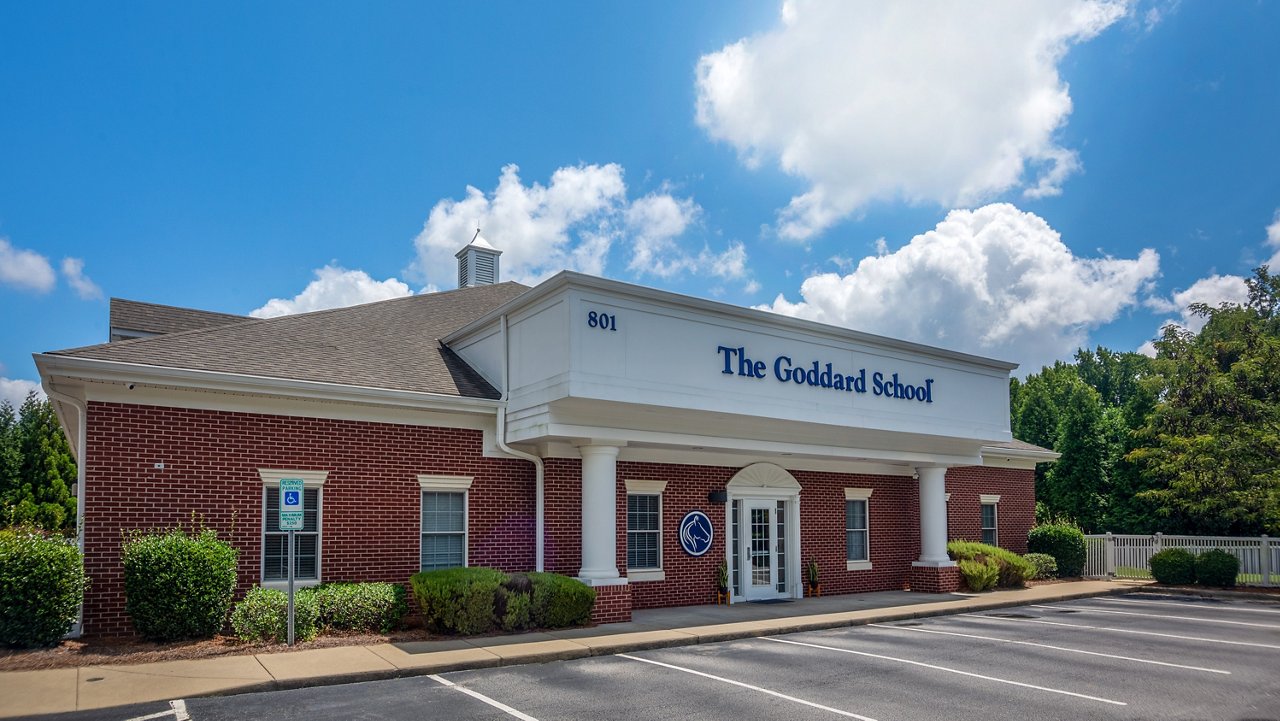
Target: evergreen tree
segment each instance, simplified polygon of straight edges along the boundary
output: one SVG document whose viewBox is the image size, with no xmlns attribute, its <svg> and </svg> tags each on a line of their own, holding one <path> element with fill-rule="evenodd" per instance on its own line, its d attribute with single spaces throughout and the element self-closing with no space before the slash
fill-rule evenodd
<svg viewBox="0 0 1280 721">
<path fill-rule="evenodd" d="M 1106 470 L 1106 447 L 1103 430 L 1103 413 L 1097 392 L 1083 382 L 1077 382 L 1061 414 L 1054 449 L 1062 455 L 1048 471 L 1045 482 L 1045 501 L 1052 512 L 1063 515 L 1075 521 L 1088 533 L 1096 532 L 1100 526 L 1109 493 Z"/>
<path fill-rule="evenodd" d="M 76 522 L 76 500 L 69 492 L 76 479 L 76 465 L 64 435 L 49 401 L 40 399 L 33 393 L 26 398 L 8 435 L 15 440 L 18 453 L 18 472 L 15 480 L 9 484 L 2 500 L 6 510 L 6 521 L 12 524 L 33 524 L 48 530 L 72 531 Z"/>
</svg>

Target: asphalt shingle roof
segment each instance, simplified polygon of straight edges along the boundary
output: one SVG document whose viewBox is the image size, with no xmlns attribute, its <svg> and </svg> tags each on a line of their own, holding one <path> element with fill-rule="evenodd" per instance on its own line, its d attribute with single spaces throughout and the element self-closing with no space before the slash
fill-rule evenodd
<svg viewBox="0 0 1280 721">
<path fill-rule="evenodd" d="M 523 284 L 505 283 L 407 297 L 344 308 L 266 319 L 237 319 L 227 325 L 51 352 L 56 355 L 165 367 L 211 371 L 480 398 L 498 399 L 499 392 L 438 340 L 528 290 Z"/>
<path fill-rule="evenodd" d="M 202 310 L 155 304 L 117 298 L 110 298 L 110 328 L 157 334 L 165 334 L 212 327 L 249 320 L 248 317 Z"/>
</svg>

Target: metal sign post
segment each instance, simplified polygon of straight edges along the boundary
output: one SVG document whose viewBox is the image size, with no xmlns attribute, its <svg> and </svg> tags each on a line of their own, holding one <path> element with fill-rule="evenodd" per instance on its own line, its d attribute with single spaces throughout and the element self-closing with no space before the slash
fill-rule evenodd
<svg viewBox="0 0 1280 721">
<path fill-rule="evenodd" d="M 279 487 L 279 529 L 288 531 L 287 563 L 288 579 L 287 642 L 291 647 L 295 640 L 295 599 L 294 590 L 295 568 L 295 531 L 304 529 L 304 499 L 304 482 L 300 479 L 281 479 Z"/>
</svg>

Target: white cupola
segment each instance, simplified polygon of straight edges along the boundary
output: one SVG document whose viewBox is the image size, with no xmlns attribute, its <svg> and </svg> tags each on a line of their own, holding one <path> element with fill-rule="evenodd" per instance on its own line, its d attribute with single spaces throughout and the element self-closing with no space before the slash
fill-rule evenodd
<svg viewBox="0 0 1280 721">
<path fill-rule="evenodd" d="M 464 288 L 499 283 L 499 257 L 502 252 L 490 245 L 481 235 L 478 228 L 470 243 L 455 254 L 458 261 L 458 288 Z"/>
</svg>

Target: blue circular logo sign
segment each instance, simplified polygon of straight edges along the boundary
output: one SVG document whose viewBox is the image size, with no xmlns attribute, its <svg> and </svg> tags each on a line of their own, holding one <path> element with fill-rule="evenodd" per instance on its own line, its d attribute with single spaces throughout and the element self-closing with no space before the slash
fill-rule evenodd
<svg viewBox="0 0 1280 721">
<path fill-rule="evenodd" d="M 681 545 L 685 552 L 695 557 L 704 555 L 711 548 L 713 537 L 713 526 L 707 515 L 701 511 L 695 510 L 685 515 L 679 526 L 679 537 Z"/>
</svg>

